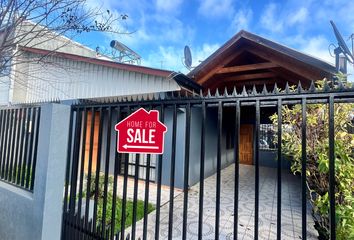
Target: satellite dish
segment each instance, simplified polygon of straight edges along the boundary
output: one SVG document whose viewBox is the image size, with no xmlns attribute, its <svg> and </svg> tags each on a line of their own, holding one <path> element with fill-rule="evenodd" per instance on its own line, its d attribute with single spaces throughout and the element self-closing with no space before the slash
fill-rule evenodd
<svg viewBox="0 0 354 240">
<path fill-rule="evenodd" d="M 335 35 L 338 42 L 338 47 L 335 51 L 336 55 L 338 55 L 341 53 L 343 53 L 348 61 L 351 63 L 354 63 L 354 59 L 353 55 L 350 51 L 336 26 L 334 22 L 331 20 L 330 22 L 333 28 L 334 32 Z"/>
<path fill-rule="evenodd" d="M 192 58 L 191 51 L 189 47 L 189 46 L 186 45 L 184 48 L 184 63 L 187 68 L 190 69 L 192 65 Z"/>
</svg>

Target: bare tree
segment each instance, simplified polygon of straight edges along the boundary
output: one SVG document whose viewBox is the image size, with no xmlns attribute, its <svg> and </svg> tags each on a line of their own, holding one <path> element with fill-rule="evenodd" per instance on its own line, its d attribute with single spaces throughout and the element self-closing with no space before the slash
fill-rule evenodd
<svg viewBox="0 0 354 240">
<path fill-rule="evenodd" d="M 45 55 L 51 55 L 73 41 L 70 40 L 78 35 L 89 32 L 106 32 L 126 34 L 120 24 L 128 17 L 124 14 L 120 15 L 110 13 L 111 11 L 100 8 L 90 8 L 86 0 L 0 0 L 0 85 L 1 83 L 1 77 L 6 76 L 11 77 L 15 65 L 21 64 L 25 61 L 34 61 L 34 59 L 28 59 L 21 56 L 25 53 L 20 49 L 27 48 L 42 48 L 44 45 L 48 53 Z M 38 63 L 46 61 L 46 56 L 42 55 L 36 60 Z"/>
</svg>

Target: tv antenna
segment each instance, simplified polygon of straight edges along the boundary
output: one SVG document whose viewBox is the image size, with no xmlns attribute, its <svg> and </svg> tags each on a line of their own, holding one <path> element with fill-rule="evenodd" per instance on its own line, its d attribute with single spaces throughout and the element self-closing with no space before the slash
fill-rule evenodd
<svg viewBox="0 0 354 240">
<path fill-rule="evenodd" d="M 183 63 L 186 68 L 190 70 L 191 70 L 192 66 L 192 56 L 190 48 L 187 44 L 184 48 L 184 59 Z"/>
<path fill-rule="evenodd" d="M 340 71 L 345 74 L 347 73 L 347 61 L 353 64 L 354 64 L 354 57 L 352 52 L 350 51 L 341 35 L 335 24 L 331 19 L 330 21 L 331 25 L 332 25 L 335 36 L 338 42 L 338 48 L 337 46 L 334 50 L 336 61 L 336 69 L 338 72 Z M 344 56 L 344 58 L 341 58 L 341 54 L 345 55 Z"/>
<path fill-rule="evenodd" d="M 119 52 L 119 56 L 113 58 L 119 61 L 117 62 L 124 63 L 140 65 L 141 63 L 141 56 L 139 55 L 134 51 L 122 43 L 116 40 L 112 40 L 110 44 L 111 47 Z"/>
</svg>

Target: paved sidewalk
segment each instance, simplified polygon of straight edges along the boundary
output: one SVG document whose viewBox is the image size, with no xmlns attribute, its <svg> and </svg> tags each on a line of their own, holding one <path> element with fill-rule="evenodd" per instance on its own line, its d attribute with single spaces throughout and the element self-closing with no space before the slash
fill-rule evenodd
<svg viewBox="0 0 354 240">
<path fill-rule="evenodd" d="M 300 179 L 288 173 L 282 173 L 282 239 L 301 239 L 301 190 Z M 276 173 L 276 169 L 260 167 L 260 195 L 259 218 L 259 239 L 276 239 L 277 184 Z M 254 166 L 240 165 L 239 211 L 239 226 L 238 239 L 253 239 L 254 227 Z M 221 186 L 220 223 L 220 239 L 233 239 L 233 207 L 234 185 L 234 164 L 222 170 L 221 178 L 222 182 Z M 204 197 L 203 234 L 203 240 L 214 239 L 215 211 L 215 198 L 216 174 L 206 179 L 205 178 Z M 199 183 L 191 188 L 189 192 L 187 232 L 187 239 L 197 239 L 198 229 L 199 189 Z M 182 230 L 183 208 L 183 192 L 177 191 L 175 195 L 174 206 L 173 239 L 181 239 Z M 168 229 L 168 217 L 169 209 L 168 202 L 164 196 L 163 206 L 161 206 L 160 235 L 160 239 L 167 239 Z M 155 211 L 148 215 L 148 239 L 154 239 L 155 219 Z M 317 239 L 317 234 L 313 226 L 314 224 L 309 210 L 308 213 L 308 223 L 307 225 L 308 239 Z M 143 226 L 143 219 L 137 223 L 136 237 L 142 236 Z M 139 192 L 143 191 L 143 186 L 141 186 Z M 168 192 L 165 188 L 164 195 Z M 130 232 L 131 228 L 126 231 Z"/>
</svg>

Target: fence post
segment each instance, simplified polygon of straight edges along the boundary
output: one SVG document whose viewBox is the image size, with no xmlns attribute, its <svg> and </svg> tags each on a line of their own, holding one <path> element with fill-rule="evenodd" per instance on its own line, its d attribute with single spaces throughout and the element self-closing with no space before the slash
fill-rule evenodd
<svg viewBox="0 0 354 240">
<path fill-rule="evenodd" d="M 55 240 L 60 239 L 62 215 L 63 195 L 64 183 L 66 164 L 66 158 L 70 112 L 70 106 L 55 104 L 46 104 L 42 106 L 41 122 L 39 130 L 39 136 L 36 175 L 34 186 L 34 198 L 36 203 L 34 207 L 34 213 L 37 214 L 42 213 L 42 216 L 38 216 L 41 221 L 41 239 L 48 239 Z"/>
</svg>

